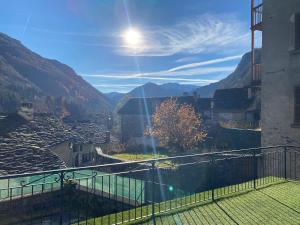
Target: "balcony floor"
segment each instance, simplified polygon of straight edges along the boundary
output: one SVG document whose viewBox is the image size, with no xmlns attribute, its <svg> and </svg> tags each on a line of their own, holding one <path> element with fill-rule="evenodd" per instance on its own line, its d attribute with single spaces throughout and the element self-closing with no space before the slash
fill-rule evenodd
<svg viewBox="0 0 300 225">
<path fill-rule="evenodd" d="M 242 194 L 221 199 L 215 202 L 183 209 L 179 211 L 159 216 L 156 217 L 156 224 L 174 224 L 178 225 L 189 224 L 193 225 L 208 224 L 277 224 L 295 224 L 300 225 L 300 182 L 286 182 L 255 190 Z M 151 220 L 136 224 L 153 224 Z"/>
</svg>

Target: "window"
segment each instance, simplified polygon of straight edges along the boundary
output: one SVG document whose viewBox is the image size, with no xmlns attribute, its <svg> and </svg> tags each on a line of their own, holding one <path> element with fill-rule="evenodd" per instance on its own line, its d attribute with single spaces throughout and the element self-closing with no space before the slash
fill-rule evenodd
<svg viewBox="0 0 300 225">
<path fill-rule="evenodd" d="M 300 50 L 300 13 L 296 13 L 298 14 L 295 14 L 295 50 Z"/>
<path fill-rule="evenodd" d="M 296 125 L 300 124 L 300 87 L 296 87 L 295 90 L 295 115 L 294 120 L 295 124 L 298 124 Z"/>
</svg>

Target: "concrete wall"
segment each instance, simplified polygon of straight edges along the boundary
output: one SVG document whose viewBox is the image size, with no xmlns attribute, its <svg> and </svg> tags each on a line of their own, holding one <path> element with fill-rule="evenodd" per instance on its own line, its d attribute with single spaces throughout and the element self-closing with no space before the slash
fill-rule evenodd
<svg viewBox="0 0 300 225">
<path fill-rule="evenodd" d="M 71 142 L 64 142 L 59 144 L 52 147 L 51 151 L 55 153 L 57 155 L 66 163 L 67 167 L 83 166 L 94 165 L 96 161 L 96 153 L 94 145 L 90 143 L 80 144 L 73 144 L 71 148 Z M 88 158 L 91 160 L 85 161 L 84 162 L 84 158 Z"/>
<path fill-rule="evenodd" d="M 291 144 L 300 145 L 300 127 L 293 126 L 294 118 L 294 88 L 300 85 L 300 53 L 294 51 L 294 35 L 295 29 L 294 18 L 294 14 L 300 12 L 300 0 L 264 0 L 264 13 L 263 17 L 264 25 L 263 37 L 262 64 L 262 118 L 261 122 L 262 128 L 262 146 L 285 144 Z"/>
<path fill-rule="evenodd" d="M 216 149 L 220 150 L 224 149 L 228 150 L 237 149 L 241 149 L 261 147 L 261 133 L 259 130 L 239 129 L 224 128 L 219 126 L 211 126 L 208 130 L 208 138 L 203 143 L 203 147 L 208 149 L 212 149 L 214 152 Z"/>
<path fill-rule="evenodd" d="M 94 165 L 96 161 L 96 152 L 94 144 L 90 143 L 87 143 L 83 144 L 77 144 L 73 146 L 73 151 L 72 158 L 73 166 L 83 166 Z"/>
<path fill-rule="evenodd" d="M 246 118 L 245 117 L 245 112 L 215 112 L 214 115 L 214 120 L 217 121 L 235 121 L 244 122 Z"/>
</svg>

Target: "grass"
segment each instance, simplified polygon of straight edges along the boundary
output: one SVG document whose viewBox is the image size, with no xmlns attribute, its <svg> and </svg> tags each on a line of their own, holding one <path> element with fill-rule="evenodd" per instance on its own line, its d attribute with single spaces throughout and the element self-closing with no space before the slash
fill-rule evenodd
<svg viewBox="0 0 300 225">
<path fill-rule="evenodd" d="M 165 202 L 155 205 L 156 219 L 157 224 L 224 224 L 299 224 L 300 218 L 300 182 L 285 182 L 279 179 L 278 182 L 268 186 L 264 186 L 255 190 L 251 188 L 252 182 L 248 182 L 241 184 L 215 190 L 216 201 L 212 203 L 211 196 L 211 191 L 204 192 Z M 150 205 L 123 212 L 89 220 L 87 224 L 115 224 L 123 222 L 125 224 L 152 224 L 150 216 L 152 211 Z M 140 218 L 144 217 L 138 221 L 129 221 L 135 218 Z M 274 178 L 269 178 L 269 180 L 274 180 Z M 85 221 L 81 224 L 86 224 L 86 221 Z M 233 191 L 238 189 L 238 192 Z M 159 214 L 157 212 L 164 212 Z"/>
<path fill-rule="evenodd" d="M 147 160 L 154 159 L 163 158 L 168 157 L 168 155 L 162 154 L 156 154 L 148 153 L 144 154 L 138 153 L 119 153 L 121 154 L 116 154 L 112 155 L 112 156 L 117 158 L 126 160 L 131 161 Z M 167 161 L 161 162 L 156 163 L 156 166 L 159 167 L 168 167 L 173 166 L 171 161 L 169 160 L 165 160 Z"/>
<path fill-rule="evenodd" d="M 167 155 L 161 154 L 155 154 L 147 153 L 149 154 L 129 153 L 122 153 L 120 154 L 114 154 L 113 157 L 114 157 L 131 161 L 145 160 L 152 159 L 162 158 L 167 157 Z"/>
</svg>

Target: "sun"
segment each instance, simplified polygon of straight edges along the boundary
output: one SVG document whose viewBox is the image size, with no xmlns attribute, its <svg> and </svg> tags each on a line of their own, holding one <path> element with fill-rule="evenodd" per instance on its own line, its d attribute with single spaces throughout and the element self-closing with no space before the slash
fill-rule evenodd
<svg viewBox="0 0 300 225">
<path fill-rule="evenodd" d="M 136 29 L 131 28 L 127 30 L 126 30 L 123 35 L 123 40 L 124 38 L 125 43 L 131 47 L 139 47 L 142 42 L 142 36 L 140 32 Z"/>
</svg>

